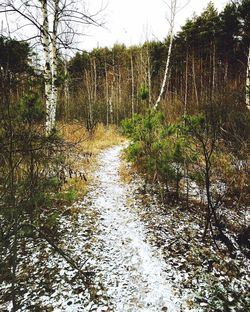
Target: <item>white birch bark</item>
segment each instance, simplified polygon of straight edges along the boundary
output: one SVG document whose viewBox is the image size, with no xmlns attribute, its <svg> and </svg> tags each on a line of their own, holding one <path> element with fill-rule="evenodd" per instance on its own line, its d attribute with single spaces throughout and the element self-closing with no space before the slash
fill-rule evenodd
<svg viewBox="0 0 250 312">
<path fill-rule="evenodd" d="M 248 49 L 248 60 L 247 65 L 246 82 L 246 105 L 249 110 L 250 110 L 250 46 Z"/>
<path fill-rule="evenodd" d="M 46 131 L 47 135 L 50 134 L 55 125 L 56 108 L 58 93 L 57 82 L 58 76 L 57 72 L 58 54 L 58 41 L 66 50 L 73 42 L 76 35 L 76 29 L 78 24 L 101 26 L 102 23 L 95 21 L 92 16 L 98 15 L 102 12 L 103 8 L 91 16 L 85 12 L 85 6 L 78 6 L 83 9 L 78 9 L 77 4 L 82 4 L 82 0 L 29 0 L 25 1 L 17 0 L 2 0 L 0 3 L 1 13 L 13 14 L 13 22 L 15 17 L 19 17 L 21 22 L 16 23 L 12 23 L 11 31 L 23 36 L 28 40 L 36 40 L 37 36 L 41 38 L 43 52 L 44 66 L 43 76 L 45 83 Z M 37 35 L 30 37 L 32 29 L 36 31 Z M 27 34 L 23 33 L 25 28 L 28 28 Z M 63 25 L 60 28 L 60 32 L 58 31 L 59 25 Z M 9 30 L 9 24 L 7 22 Z"/>
<path fill-rule="evenodd" d="M 52 129 L 51 116 L 52 113 L 51 108 L 51 96 L 52 92 L 51 87 L 51 68 L 50 59 L 49 28 L 48 15 L 47 4 L 47 0 L 41 0 L 41 4 L 42 18 L 43 22 L 42 23 L 42 42 L 44 54 L 45 63 L 44 68 L 45 91 L 46 109 L 46 133 L 48 134 L 50 133 Z"/>
<path fill-rule="evenodd" d="M 172 46 L 174 34 L 175 19 L 176 13 L 177 0 L 171 0 L 170 9 L 170 15 L 169 24 L 170 28 L 169 33 L 169 41 L 170 39 L 168 51 L 166 64 L 165 68 L 164 75 L 160 91 L 159 95 L 155 103 L 154 108 L 155 109 L 157 109 L 162 98 L 163 93 L 164 93 L 168 76 L 169 71 L 170 59 L 172 50 Z"/>
</svg>

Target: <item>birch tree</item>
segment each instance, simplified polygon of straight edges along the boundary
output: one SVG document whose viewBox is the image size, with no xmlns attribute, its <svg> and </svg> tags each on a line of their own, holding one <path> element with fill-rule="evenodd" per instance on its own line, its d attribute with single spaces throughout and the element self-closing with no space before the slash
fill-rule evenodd
<svg viewBox="0 0 250 312">
<path fill-rule="evenodd" d="M 12 29 L 7 28 L 9 33 L 19 35 L 22 40 L 35 40 L 35 44 L 40 44 L 43 52 L 43 72 L 45 88 L 46 126 L 46 133 L 49 135 L 55 126 L 56 113 L 56 109 L 58 98 L 58 85 L 57 87 L 59 52 L 62 49 L 68 49 L 72 47 L 75 37 L 81 33 L 77 31 L 79 24 L 100 26 L 102 24 L 97 21 L 97 16 L 101 11 L 101 9 L 94 14 L 86 13 L 85 2 L 78 0 L 29 0 L 25 1 L 17 0 L 3 0 L 0 5 L 0 14 L 3 13 L 11 20 L 16 18 L 16 23 L 11 23 Z M 27 33 L 31 34 L 30 37 L 23 37 L 25 27 L 29 27 Z"/>
<path fill-rule="evenodd" d="M 160 92 L 154 106 L 155 109 L 157 109 L 162 98 L 163 93 L 164 93 L 168 76 L 169 72 L 170 60 L 172 50 L 172 46 L 174 35 L 174 30 L 175 22 L 177 7 L 177 0 L 171 0 L 170 2 L 170 6 L 167 2 L 165 2 L 168 7 L 170 11 L 170 18 L 167 18 L 169 25 L 169 36 L 168 34 L 169 40 L 169 45 L 168 50 L 166 63 L 165 68 L 164 75 L 161 87 Z"/>
<path fill-rule="evenodd" d="M 189 0 L 182 6 L 180 7 L 177 6 L 178 2 L 178 0 L 170 0 L 170 5 L 167 1 L 163 0 L 170 12 L 169 17 L 166 17 L 169 25 L 169 32 L 168 36 L 169 40 L 169 44 L 168 48 L 167 57 L 164 74 L 161 86 L 160 92 L 154 105 L 154 109 L 157 109 L 159 105 L 166 87 L 169 74 L 170 70 L 170 62 L 174 37 L 174 33 L 175 23 L 177 13 L 183 9 L 189 2 Z"/>
<path fill-rule="evenodd" d="M 42 22 L 41 34 L 42 39 L 42 43 L 44 55 L 44 72 L 45 90 L 46 112 L 46 132 L 49 133 L 51 132 L 53 126 L 52 111 L 52 84 L 54 81 L 52 83 L 51 67 L 50 51 L 49 38 L 49 24 L 48 19 L 47 0 L 41 0 Z"/>
<path fill-rule="evenodd" d="M 53 2 L 54 8 L 53 21 L 51 40 L 51 57 L 52 55 L 51 67 L 51 110 L 49 113 L 50 119 L 49 126 L 46 130 L 50 133 L 55 124 L 56 111 L 56 107 L 58 98 L 58 90 L 56 82 L 58 74 L 57 75 L 58 69 L 57 71 L 58 63 L 58 55 L 57 38 L 58 34 L 59 14 L 59 0 L 54 0 Z"/>
</svg>

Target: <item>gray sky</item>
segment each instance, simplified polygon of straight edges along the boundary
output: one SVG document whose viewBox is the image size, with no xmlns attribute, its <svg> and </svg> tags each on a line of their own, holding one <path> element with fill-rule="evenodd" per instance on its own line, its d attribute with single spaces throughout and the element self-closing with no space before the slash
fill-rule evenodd
<svg viewBox="0 0 250 312">
<path fill-rule="evenodd" d="M 155 39 L 162 40 L 167 36 L 168 28 L 166 17 L 169 11 L 166 4 L 167 0 L 106 0 L 107 6 L 103 13 L 106 21 L 105 26 L 106 29 L 92 27 L 84 32 L 89 35 L 81 39 L 81 48 L 88 50 L 98 46 L 107 46 L 109 47 L 116 43 L 124 43 L 127 45 L 139 44 L 146 40 Z M 176 25 L 175 30 L 178 31 L 181 26 L 185 24 L 186 19 L 192 16 L 195 11 L 198 14 L 206 7 L 209 1 L 207 0 L 190 0 L 189 4 L 179 12 L 176 18 Z M 101 0 L 89 0 L 90 10 L 94 10 L 100 6 Z M 214 0 L 215 7 L 220 11 L 228 1 L 224 0 Z M 181 7 L 187 2 L 184 0 L 177 0 Z"/>
<path fill-rule="evenodd" d="M 97 12 L 102 8 L 104 8 L 97 17 L 105 19 L 105 27 L 96 27 L 92 26 L 82 29 L 82 25 L 77 26 L 77 32 L 87 34 L 76 38 L 78 48 L 89 51 L 96 47 L 102 47 L 106 46 L 111 47 L 116 43 L 123 43 L 128 46 L 142 43 L 148 40 L 163 40 L 167 35 L 169 30 L 169 26 L 166 18 L 169 14 L 169 9 L 166 3 L 170 3 L 171 0 L 78 0 L 79 10 L 83 4 L 90 14 Z M 181 26 L 185 24 L 186 19 L 192 17 L 194 12 L 198 15 L 207 5 L 210 0 L 190 0 L 187 5 L 188 0 L 177 0 L 177 3 L 180 8 L 183 7 L 179 12 L 176 17 L 175 26 L 175 31 L 179 30 Z M 35 33 L 33 28 L 26 27 L 21 29 L 18 33 L 17 39 L 25 39 L 32 36 Z M 10 28 L 15 28 L 17 24 L 23 25 L 24 21 L 16 18 L 16 15 L 7 14 Z M 214 0 L 215 7 L 220 11 L 229 0 Z M 1 27 L 8 30 L 5 16 L 3 13 L 0 17 Z M 23 0 L 15 0 L 15 4 L 19 2 L 21 3 Z"/>
</svg>

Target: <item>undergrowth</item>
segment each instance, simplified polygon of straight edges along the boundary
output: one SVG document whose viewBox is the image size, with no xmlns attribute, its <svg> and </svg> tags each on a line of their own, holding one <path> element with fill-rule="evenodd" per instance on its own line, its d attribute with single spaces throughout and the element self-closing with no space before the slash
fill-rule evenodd
<svg viewBox="0 0 250 312">
<path fill-rule="evenodd" d="M 187 284 L 197 290 L 197 304 L 205 311 L 243 311 L 248 311 L 250 302 L 246 289 L 247 278 L 242 275 L 246 273 L 250 247 L 249 227 L 245 221 L 249 216 L 247 212 L 249 205 L 249 194 L 248 190 L 249 180 L 246 176 L 248 171 L 246 164 L 250 156 L 245 152 L 247 143 L 243 138 L 239 140 L 240 132 L 238 138 L 237 152 L 232 148 L 233 140 L 229 143 L 225 135 L 225 126 L 217 116 L 200 114 L 191 116 L 187 116 L 175 122 L 169 122 L 161 112 L 150 110 L 144 114 L 135 115 L 132 119 L 125 119 L 122 124 L 124 133 L 128 136 L 131 141 L 126 151 L 127 158 L 139 172 L 143 174 L 146 184 L 150 186 L 150 196 L 154 198 L 155 192 L 164 204 L 162 214 L 167 216 L 171 213 L 170 206 L 178 215 L 176 219 L 172 219 L 170 227 L 166 229 L 169 237 L 174 227 L 180 228 L 182 214 L 186 231 L 179 235 L 178 230 L 174 233 L 174 247 L 179 246 L 185 247 L 178 256 L 185 263 L 183 276 L 188 275 L 189 277 Z M 187 233 L 187 226 L 199 228 L 198 236 L 190 240 Z M 190 285 L 196 274 L 198 274 L 196 285 Z M 195 222 L 189 225 L 186 218 L 195 218 Z M 173 252 L 170 247 L 167 257 L 168 263 Z M 232 262 L 237 271 L 229 267 Z M 192 258 L 183 260 L 186 254 Z M 145 197 L 147 187 L 142 190 Z M 205 249 L 209 250 L 208 255 L 204 254 Z M 168 248 L 168 242 L 163 242 L 164 245 Z M 208 269 L 203 267 L 208 262 Z M 158 222 L 155 230 L 159 229 Z M 150 213 L 150 220 L 154 219 Z M 126 171 L 122 167 L 121 172 Z M 197 264 L 193 263 L 194 259 Z"/>
</svg>

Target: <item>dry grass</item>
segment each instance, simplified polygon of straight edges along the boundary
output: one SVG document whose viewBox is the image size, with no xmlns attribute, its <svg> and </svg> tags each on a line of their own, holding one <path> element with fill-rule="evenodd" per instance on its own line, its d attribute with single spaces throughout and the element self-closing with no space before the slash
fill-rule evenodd
<svg viewBox="0 0 250 312">
<path fill-rule="evenodd" d="M 129 163 L 125 160 L 125 157 L 123 157 L 119 168 L 119 174 L 122 182 L 126 183 L 126 184 L 131 182 L 133 179 L 133 169 Z"/>
<path fill-rule="evenodd" d="M 78 122 L 58 125 L 59 130 L 64 139 L 72 146 L 67 153 L 66 160 L 67 165 L 74 171 L 83 171 L 87 180 L 87 181 L 78 177 L 73 177 L 64 184 L 63 191 L 67 193 L 70 189 L 74 189 L 78 193 L 78 198 L 82 198 L 88 192 L 89 186 L 93 178 L 92 174 L 96 168 L 97 164 L 97 155 L 104 149 L 114 145 L 123 143 L 126 139 L 118 133 L 116 126 L 111 126 L 107 129 L 103 124 L 98 124 L 93 132 L 88 132 L 87 129 Z"/>
<path fill-rule="evenodd" d="M 125 139 L 119 134 L 116 127 L 112 125 L 107 128 L 102 124 L 98 124 L 93 132 L 88 132 L 85 127 L 78 123 L 73 123 L 69 124 L 61 124 L 60 126 L 61 132 L 66 141 L 73 143 L 77 143 L 79 149 L 84 153 L 89 153 L 93 155 L 96 155 L 102 150 L 113 145 L 122 143 Z"/>
</svg>

